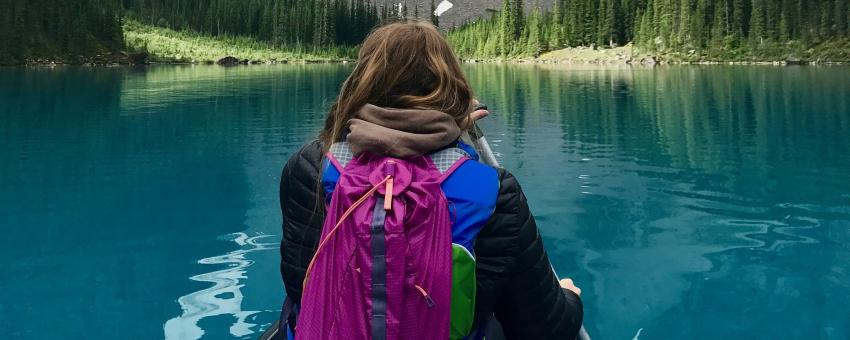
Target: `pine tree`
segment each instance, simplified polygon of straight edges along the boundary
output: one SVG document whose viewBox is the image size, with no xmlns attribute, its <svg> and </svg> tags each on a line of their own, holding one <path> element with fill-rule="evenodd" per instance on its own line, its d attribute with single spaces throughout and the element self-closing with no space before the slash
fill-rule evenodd
<svg viewBox="0 0 850 340">
<path fill-rule="evenodd" d="M 523 4 L 522 0 L 511 0 L 512 8 L 512 16 L 511 14 L 513 33 L 515 38 L 519 38 L 524 29 L 524 15 Z"/>
<path fill-rule="evenodd" d="M 722 49 L 726 47 L 726 40 L 728 33 L 729 22 L 727 14 L 729 11 L 728 0 L 724 0 L 715 4 L 714 12 L 714 21 L 711 33 L 711 48 L 718 49 Z"/>
<path fill-rule="evenodd" d="M 581 35 L 580 37 L 582 44 L 588 45 L 594 43 L 596 39 L 596 32 L 598 16 L 595 12 L 595 7 L 593 4 L 598 0 L 582 0 L 582 10 L 583 14 L 581 20 Z"/>
<path fill-rule="evenodd" d="M 641 17 L 638 34 L 637 35 L 638 41 L 638 45 L 642 47 L 651 51 L 655 51 L 656 47 L 655 40 L 655 33 L 651 22 L 653 17 L 652 13 L 652 9 L 650 6 L 647 11 Z"/>
<path fill-rule="evenodd" d="M 781 1 L 781 13 L 778 26 L 778 38 L 782 41 L 788 41 L 791 37 L 791 6 L 791 2 L 788 0 L 778 0 Z"/>
<path fill-rule="evenodd" d="M 819 4 L 820 8 L 820 15 L 818 28 L 819 38 L 824 39 L 832 35 L 833 31 L 833 24 L 832 20 L 834 16 L 833 14 L 832 3 L 831 1 L 824 1 Z"/>
<path fill-rule="evenodd" d="M 431 0 L 431 15 L 430 19 L 433 24 L 438 27 L 439 27 L 439 17 L 436 13 L 436 7 L 435 0 Z"/>
<path fill-rule="evenodd" d="M 693 10 L 692 7 L 692 0 L 681 0 L 679 6 L 678 38 L 677 43 L 680 46 L 692 46 L 691 41 L 692 38 L 691 33 L 691 14 Z"/>
<path fill-rule="evenodd" d="M 710 21 L 709 16 L 711 12 L 711 8 L 709 0 L 696 0 L 695 9 L 691 21 L 692 33 L 694 37 L 694 44 L 699 48 L 707 48 L 710 34 Z"/>
<path fill-rule="evenodd" d="M 552 49 L 558 49 L 562 47 L 564 30 L 562 7 L 563 7 L 563 0 L 557 0 L 554 5 L 553 11 L 544 25 L 549 29 L 547 43 L 548 47 Z"/>
<path fill-rule="evenodd" d="M 633 40 L 633 35 L 634 33 L 633 28 L 635 24 L 635 18 L 639 9 L 634 0 L 620 0 L 615 2 L 616 6 L 617 14 L 615 22 L 617 23 L 617 32 L 618 42 L 623 44 Z"/>
<path fill-rule="evenodd" d="M 848 4 L 847 0 L 834 0 L 834 12 L 835 16 L 834 20 L 836 29 L 835 34 L 837 36 L 845 36 L 850 34 L 850 30 L 848 27 L 848 15 L 850 15 L 850 8 L 848 8 Z"/>
<path fill-rule="evenodd" d="M 615 12 L 613 0 L 599 0 L 599 11 L 602 16 L 598 23 L 596 42 L 597 45 L 613 45 L 614 38 Z"/>
<path fill-rule="evenodd" d="M 657 36 L 661 38 L 662 47 L 666 49 L 673 46 L 672 41 L 674 30 L 675 22 L 673 6 L 673 0 L 656 0 L 653 2 L 655 6 L 654 11 L 658 25 L 656 32 Z"/>
<path fill-rule="evenodd" d="M 763 45 L 766 34 L 765 25 L 765 1 L 772 1 L 770 0 L 752 0 L 749 27 L 750 28 L 749 33 L 750 44 L 754 46 L 759 46 Z"/>
<path fill-rule="evenodd" d="M 645 47 L 651 51 L 656 51 L 659 46 L 656 42 L 658 38 L 658 30 L 656 25 L 657 21 L 656 11 L 656 7 L 653 0 L 649 0 L 646 11 L 643 16 L 641 25 L 642 27 L 642 34 Z"/>
<path fill-rule="evenodd" d="M 732 13 L 730 33 L 732 35 L 736 42 L 743 39 L 745 26 L 748 26 L 748 22 L 746 22 L 744 8 L 744 0 L 729 0 L 732 1 Z"/>
<path fill-rule="evenodd" d="M 530 55 L 536 57 L 540 54 L 541 50 L 540 18 L 539 9 L 535 9 L 529 16 L 527 24 L 527 31 L 528 31 L 526 44 L 525 45 L 525 54 Z"/>
<path fill-rule="evenodd" d="M 566 6 L 565 8 L 564 17 L 562 20 L 564 25 L 563 32 L 564 30 L 563 37 L 564 43 L 568 46 L 577 46 L 578 44 L 579 17 L 578 8 L 578 1 L 573 0 L 565 2 Z"/>
<path fill-rule="evenodd" d="M 510 43 L 514 41 L 515 37 L 513 36 L 512 21 L 511 0 L 504 0 L 502 9 L 499 14 L 499 23 L 498 40 L 496 48 L 497 52 L 497 55 L 506 56 L 510 53 L 511 48 Z"/>
</svg>

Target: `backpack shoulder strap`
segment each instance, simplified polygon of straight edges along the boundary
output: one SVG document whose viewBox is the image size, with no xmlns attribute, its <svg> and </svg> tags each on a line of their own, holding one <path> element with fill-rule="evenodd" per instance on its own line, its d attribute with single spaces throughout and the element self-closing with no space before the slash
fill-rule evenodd
<svg viewBox="0 0 850 340">
<path fill-rule="evenodd" d="M 441 175 L 439 181 L 442 182 L 449 176 L 461 165 L 467 160 L 471 159 L 469 154 L 462 149 L 455 147 L 451 147 L 434 152 L 428 155 L 431 160 Z"/>
<path fill-rule="evenodd" d="M 341 174 L 345 167 L 353 158 L 353 152 L 351 151 L 349 143 L 344 141 L 342 142 L 338 142 L 331 145 L 327 154 L 328 159 L 337 169 Z"/>
<path fill-rule="evenodd" d="M 322 176 L 321 181 L 325 196 L 326 203 L 329 203 L 333 192 L 339 179 L 343 173 L 346 165 L 353 159 L 353 155 L 347 142 L 339 142 L 331 145 L 322 162 Z"/>
</svg>

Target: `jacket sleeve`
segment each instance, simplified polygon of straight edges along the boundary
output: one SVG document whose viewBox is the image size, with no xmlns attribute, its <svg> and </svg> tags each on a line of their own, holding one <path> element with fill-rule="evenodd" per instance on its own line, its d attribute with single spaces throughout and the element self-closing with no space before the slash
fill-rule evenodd
<svg viewBox="0 0 850 340">
<path fill-rule="evenodd" d="M 493 313 L 500 323 L 507 339 L 574 339 L 582 325 L 583 309 L 581 301 L 575 294 L 561 288 L 554 274 L 533 217 L 521 188 L 515 177 L 506 171 L 499 169 L 500 185 L 499 195 L 494 214 L 482 230 L 475 248 L 478 256 L 479 287 L 486 286 L 481 291 L 495 296 L 483 296 L 479 298 L 478 315 Z"/>
<path fill-rule="evenodd" d="M 282 214 L 282 237 L 280 250 L 281 256 L 280 270 L 287 294 L 296 302 L 300 301 L 302 290 L 301 283 L 304 277 L 307 265 L 312 256 L 320 237 L 325 213 L 320 191 L 319 178 L 322 155 L 321 146 L 318 140 L 304 146 L 288 160 L 282 171 L 280 186 L 280 203 Z"/>
</svg>

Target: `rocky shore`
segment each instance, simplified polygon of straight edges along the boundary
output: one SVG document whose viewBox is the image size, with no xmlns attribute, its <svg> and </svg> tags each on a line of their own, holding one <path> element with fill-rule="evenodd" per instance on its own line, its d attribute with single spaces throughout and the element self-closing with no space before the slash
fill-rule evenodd
<svg viewBox="0 0 850 340">
<path fill-rule="evenodd" d="M 137 53 L 120 51 L 114 52 L 105 52 L 92 55 L 73 55 L 47 56 L 29 57 L 21 61 L 17 61 L 11 60 L 0 63 L 6 65 L 48 66 L 55 65 L 73 65 L 96 66 L 112 66 L 142 64 L 147 63 L 148 55 L 145 53 Z"/>
<path fill-rule="evenodd" d="M 704 56 L 699 55 L 693 50 L 683 53 L 656 54 L 637 51 L 630 45 L 608 48 L 598 48 L 594 46 L 566 48 L 541 54 L 538 58 L 493 59 L 483 60 L 468 59 L 463 61 L 469 63 L 488 62 L 531 63 L 554 64 L 625 65 L 642 65 L 649 66 L 671 64 L 722 65 L 820 65 L 847 64 L 847 61 L 839 61 L 809 60 L 795 56 L 788 56 L 771 60 L 740 60 L 726 61 L 712 60 Z"/>
<path fill-rule="evenodd" d="M 568 48 L 544 53 L 536 58 L 464 59 L 466 63 L 564 64 L 587 65 L 640 65 L 644 66 L 689 64 L 700 65 L 773 65 L 777 66 L 796 65 L 837 65 L 848 64 L 848 61 L 835 61 L 809 60 L 794 56 L 773 60 L 747 60 L 727 61 L 701 60 L 695 51 L 672 54 L 655 54 L 640 52 L 628 45 L 614 48 L 578 47 Z M 73 56 L 28 58 L 22 63 L 5 63 L 9 65 L 47 66 L 56 65 L 113 66 L 126 65 L 169 64 L 196 64 L 230 66 L 246 65 L 300 64 L 323 63 L 347 63 L 356 61 L 348 59 L 249 59 L 232 56 L 225 56 L 211 60 L 204 60 L 165 58 L 150 55 L 146 52 L 119 52 L 103 53 L 92 56 Z"/>
<path fill-rule="evenodd" d="M 93 56 L 36 57 L 26 59 L 22 62 L 12 62 L 0 63 L 0 65 L 50 66 L 67 65 L 98 66 L 114 66 L 164 64 L 187 64 L 228 66 L 247 65 L 303 64 L 334 63 L 340 63 L 345 64 L 353 61 L 346 59 L 338 59 L 340 60 L 326 59 L 316 60 L 310 59 L 280 60 L 273 59 L 267 60 L 254 60 L 227 56 L 214 60 L 165 59 L 151 56 L 146 53 L 136 53 L 119 52 L 112 54 L 100 54 Z"/>
</svg>

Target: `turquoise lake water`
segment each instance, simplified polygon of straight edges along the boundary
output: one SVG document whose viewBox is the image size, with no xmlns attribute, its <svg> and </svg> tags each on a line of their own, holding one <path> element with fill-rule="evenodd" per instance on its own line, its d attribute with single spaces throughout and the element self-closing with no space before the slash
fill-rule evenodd
<svg viewBox="0 0 850 340">
<path fill-rule="evenodd" d="M 513 65 L 470 65 L 465 68 L 477 94 L 494 113 L 482 123 L 502 164 L 514 172 L 522 183 L 557 273 L 574 278 L 584 292 L 587 331 L 596 339 L 850 339 L 850 67 L 727 66 L 595 69 Z M 281 167 L 291 153 L 314 136 L 350 65 L 284 65 L 223 68 L 212 66 L 159 66 L 147 68 L 0 68 L 0 334 L 15 339 L 98 339 L 102 338 L 169 339 L 254 338 L 276 318 L 284 294 L 278 273 L 280 222 L 277 193 Z"/>
</svg>

